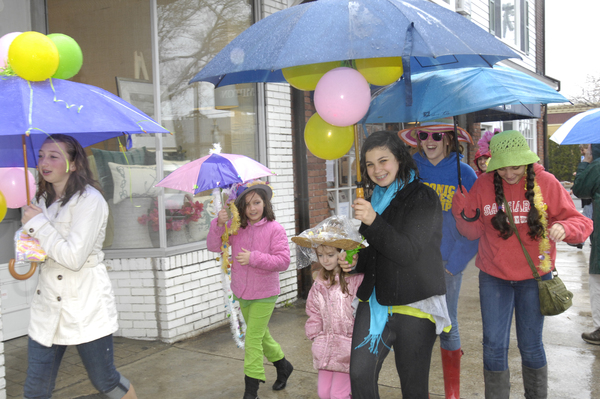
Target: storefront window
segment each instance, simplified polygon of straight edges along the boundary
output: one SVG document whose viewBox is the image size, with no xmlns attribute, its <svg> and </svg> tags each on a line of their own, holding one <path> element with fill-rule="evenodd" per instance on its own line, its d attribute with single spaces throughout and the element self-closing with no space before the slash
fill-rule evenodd
<svg viewBox="0 0 600 399">
<path fill-rule="evenodd" d="M 209 151 L 217 144 L 222 148 L 222 152 L 240 154 L 257 159 L 257 104 L 255 84 L 240 84 L 214 88 L 213 84 L 200 82 L 189 85 L 189 81 L 213 56 L 251 24 L 253 20 L 252 6 L 248 1 L 226 0 L 184 1 L 159 0 L 157 8 L 162 124 L 174 134 L 163 142 L 163 160 L 165 176 L 189 161 L 209 155 Z M 216 214 L 209 191 L 192 196 L 180 191 L 165 189 L 165 205 L 168 215 L 177 214 L 180 208 L 188 203 L 203 207 L 202 217 L 196 221 L 177 216 L 167 218 L 167 238 L 170 245 L 202 240 L 206 237 L 210 221 Z M 181 226 L 186 232 L 176 231 Z"/>
<path fill-rule="evenodd" d="M 193 197 L 179 191 L 164 189 L 154 187 L 161 175 L 166 176 L 184 164 L 208 154 L 215 143 L 220 143 L 223 152 L 243 154 L 257 159 L 256 85 L 248 84 L 222 87 L 215 90 L 212 84 L 202 83 L 188 84 L 189 80 L 228 43 L 253 22 L 252 4 L 246 0 L 159 0 L 153 13 L 151 1 L 143 0 L 98 0 L 92 1 L 55 0 L 47 3 L 49 33 L 64 33 L 74 38 L 82 48 L 84 61 L 82 69 L 72 80 L 97 86 L 110 91 L 136 106 L 167 128 L 173 135 L 133 135 L 132 146 L 126 154 L 119 150 L 125 141 L 109 140 L 87 149 L 91 165 L 101 185 L 111 211 L 104 249 L 129 249 L 159 247 L 159 231 L 165 231 L 169 247 L 205 240 L 210 220 L 215 216 L 209 191 Z M 156 40 L 158 44 L 158 75 L 153 70 L 152 34 L 153 14 L 157 20 Z M 194 217 L 184 216 L 180 210 L 188 204 L 195 204 L 204 211 Z M 157 75 L 160 86 L 160 99 L 154 97 Z M 166 223 L 158 223 L 158 212 L 165 212 Z M 157 170 L 157 159 L 162 159 L 162 172 Z"/>
</svg>

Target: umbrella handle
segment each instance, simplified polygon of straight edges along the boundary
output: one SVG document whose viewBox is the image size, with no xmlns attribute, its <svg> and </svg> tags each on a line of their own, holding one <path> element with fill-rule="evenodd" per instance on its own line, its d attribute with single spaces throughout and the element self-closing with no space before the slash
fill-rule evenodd
<svg viewBox="0 0 600 399">
<path fill-rule="evenodd" d="M 26 273 L 21 275 L 17 273 L 14 267 L 15 267 L 15 259 L 10 259 L 9 262 L 9 271 L 12 277 L 18 280 L 25 280 L 29 278 L 35 273 L 37 266 L 37 262 L 31 262 L 30 270 Z"/>
<path fill-rule="evenodd" d="M 478 208 L 477 207 L 475 216 L 472 218 L 466 216 L 463 209 L 463 211 L 461 211 L 461 215 L 464 220 L 468 222 L 473 222 L 477 220 L 480 216 L 480 209 Z"/>
</svg>

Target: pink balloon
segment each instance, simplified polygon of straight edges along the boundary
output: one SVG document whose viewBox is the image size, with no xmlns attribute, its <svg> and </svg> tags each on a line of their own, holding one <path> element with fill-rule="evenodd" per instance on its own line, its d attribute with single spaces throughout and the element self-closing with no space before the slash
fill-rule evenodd
<svg viewBox="0 0 600 399">
<path fill-rule="evenodd" d="M 20 208 L 27 204 L 24 168 L 16 167 L 10 168 L 0 168 L 0 190 L 4 195 L 8 208 Z M 35 179 L 32 173 L 28 170 L 30 200 L 31 198 L 32 200 L 36 192 L 36 184 Z"/>
<path fill-rule="evenodd" d="M 367 112 L 369 108 L 371 97 L 369 84 L 359 71 L 346 67 L 340 67 L 332 70 L 323 75 L 317 84 L 314 94 L 314 101 L 317 112 L 326 122 L 334 126 L 343 127 L 353 125 L 362 119 Z"/>
<path fill-rule="evenodd" d="M 23 32 L 12 32 L 4 35 L 0 38 L 0 70 L 6 68 L 8 60 L 8 50 L 12 42 L 16 37 Z"/>
</svg>

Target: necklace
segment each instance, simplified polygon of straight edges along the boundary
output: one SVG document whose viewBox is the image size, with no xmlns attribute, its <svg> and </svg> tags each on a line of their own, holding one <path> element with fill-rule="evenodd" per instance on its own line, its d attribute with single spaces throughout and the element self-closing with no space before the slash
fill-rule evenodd
<svg viewBox="0 0 600 399">
<path fill-rule="evenodd" d="M 542 235 L 539 240 L 539 254 L 538 258 L 540 259 L 539 267 L 542 271 L 547 272 L 551 270 L 550 253 L 550 243 L 547 234 L 547 227 L 548 223 L 547 214 L 547 205 L 544 200 L 541 190 L 537 182 L 537 179 L 534 179 L 534 205 L 538 212 L 543 229 Z"/>
</svg>

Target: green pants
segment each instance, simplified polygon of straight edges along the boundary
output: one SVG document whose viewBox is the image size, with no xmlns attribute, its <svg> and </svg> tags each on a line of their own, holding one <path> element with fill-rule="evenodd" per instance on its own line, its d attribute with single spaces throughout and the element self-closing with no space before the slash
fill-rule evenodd
<svg viewBox="0 0 600 399">
<path fill-rule="evenodd" d="M 262 381 L 266 381 L 263 360 L 263 355 L 270 362 L 274 362 L 282 359 L 284 354 L 280 346 L 272 337 L 269 332 L 268 324 L 275 306 L 275 302 L 264 302 L 261 300 L 239 300 L 241 309 L 246 325 L 245 345 L 244 368 L 245 375 Z"/>
</svg>

